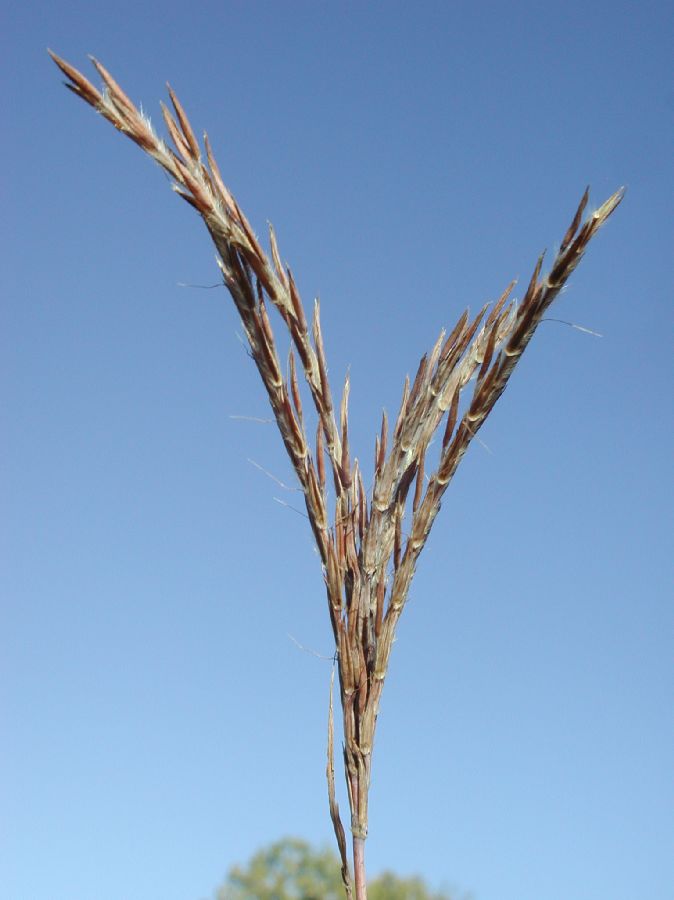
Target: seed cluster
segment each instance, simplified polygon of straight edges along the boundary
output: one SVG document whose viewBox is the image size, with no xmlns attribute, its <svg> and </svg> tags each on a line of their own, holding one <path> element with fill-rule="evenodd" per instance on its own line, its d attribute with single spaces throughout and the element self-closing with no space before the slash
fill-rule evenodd
<svg viewBox="0 0 674 900">
<path fill-rule="evenodd" d="M 343 721 L 345 770 L 353 836 L 356 892 L 364 875 L 362 849 L 368 826 L 368 795 L 376 720 L 396 628 L 409 591 L 418 556 L 425 545 L 443 495 L 469 445 L 504 390 L 515 367 L 541 320 L 580 260 L 590 240 L 622 200 L 622 189 L 582 222 L 589 195 L 586 191 L 547 276 L 541 277 L 543 257 L 539 258 L 521 303 L 511 300 L 512 282 L 490 311 L 486 305 L 471 321 L 466 311 L 448 335 L 442 332 L 432 349 L 421 360 L 413 382 L 405 381 L 400 408 L 391 430 L 385 412 L 375 442 L 373 487 L 366 492 L 358 460 L 351 457 L 348 420 L 350 377 L 345 379 L 338 414 L 333 403 L 317 300 L 309 323 L 291 270 L 282 263 L 273 228 L 269 230 L 270 254 L 265 253 L 235 198 L 225 185 L 205 134 L 205 160 L 188 118 L 173 91 L 168 87 L 172 110 L 162 104 L 162 114 L 174 148 L 168 147 L 99 61 L 91 59 L 105 86 L 99 91 L 76 69 L 52 53 L 51 56 L 68 79 L 67 86 L 146 152 L 172 177 L 174 190 L 200 214 L 215 245 L 222 276 L 236 306 L 292 466 L 298 478 L 321 562 L 335 643 Z M 332 699 L 331 695 L 328 746 L 328 778 L 330 810 L 340 850 L 347 897 L 352 895 L 345 836 L 334 791 Z M 269 313 L 270 305 L 279 314 L 292 342 L 286 375 L 281 365 Z M 306 380 L 316 416 L 316 432 L 310 439 L 298 385 L 299 369 Z M 436 434 L 441 434 L 439 458 L 427 471 L 427 451 Z M 328 504 L 329 491 L 335 492 L 332 512 Z"/>
</svg>

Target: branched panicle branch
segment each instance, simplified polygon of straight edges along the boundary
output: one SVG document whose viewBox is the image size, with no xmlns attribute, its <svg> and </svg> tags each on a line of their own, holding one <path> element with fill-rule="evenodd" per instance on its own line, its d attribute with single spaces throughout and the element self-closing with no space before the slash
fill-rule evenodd
<svg viewBox="0 0 674 900">
<path fill-rule="evenodd" d="M 52 53 L 52 58 L 69 80 L 66 85 L 148 154 L 171 176 L 174 190 L 201 215 L 216 248 L 222 276 L 237 309 L 289 457 L 300 484 L 321 561 L 336 652 L 343 719 L 345 771 L 351 815 L 356 899 L 365 898 L 364 842 L 367 834 L 371 758 L 377 714 L 397 623 L 406 601 L 417 560 L 426 542 L 443 495 L 469 445 L 494 406 L 545 313 L 581 259 L 591 239 L 621 201 L 624 191 L 619 190 L 583 222 L 589 191 L 585 192 L 547 275 L 541 275 L 543 258 L 538 260 L 521 303 L 512 300 L 513 281 L 490 310 L 486 305 L 472 320 L 466 311 L 448 335 L 442 332 L 428 354 L 422 358 L 412 385 L 407 379 L 392 432 L 385 412 L 375 444 L 373 488 L 367 496 L 357 459 L 351 456 L 348 423 L 350 381 L 347 375 L 337 413 L 329 382 L 318 300 L 309 321 L 290 268 L 283 264 L 273 227 L 269 231 L 270 254 L 266 255 L 245 215 L 223 180 L 205 134 L 203 156 L 190 122 L 172 88 L 168 88 L 172 110 L 162 104 L 163 118 L 173 146 L 168 147 L 99 61 L 91 60 L 104 84 L 100 92 L 79 71 Z M 331 814 L 339 846 L 346 894 L 352 891 L 345 839 L 334 792 L 332 704 L 330 700 L 328 781 Z M 268 309 L 276 308 L 292 344 L 285 376 Z M 310 444 L 298 381 L 299 369 L 304 375 L 316 416 L 316 433 Z M 430 468 L 425 454 L 437 432 L 442 435 L 438 462 Z M 330 489 L 335 490 L 332 522 L 327 500 Z M 401 522 L 408 515 L 406 535 Z"/>
</svg>

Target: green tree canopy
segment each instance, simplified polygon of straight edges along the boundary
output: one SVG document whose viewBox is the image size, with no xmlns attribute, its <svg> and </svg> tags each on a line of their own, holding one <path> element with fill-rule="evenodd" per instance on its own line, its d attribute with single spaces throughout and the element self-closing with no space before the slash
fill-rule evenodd
<svg viewBox="0 0 674 900">
<path fill-rule="evenodd" d="M 336 855 L 329 849 L 317 850 L 305 841 L 293 838 L 286 838 L 258 851 L 245 867 L 235 866 L 231 869 L 225 883 L 218 892 L 216 900 L 343 900 L 344 896 L 340 872 L 340 864 Z M 453 900 L 448 893 L 432 892 L 420 877 L 402 878 L 390 872 L 384 872 L 368 884 L 368 900 Z"/>
</svg>

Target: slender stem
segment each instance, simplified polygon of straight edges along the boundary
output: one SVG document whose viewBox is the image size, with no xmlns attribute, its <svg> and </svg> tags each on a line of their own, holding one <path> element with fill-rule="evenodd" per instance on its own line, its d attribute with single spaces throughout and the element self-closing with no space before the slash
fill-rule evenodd
<svg viewBox="0 0 674 900">
<path fill-rule="evenodd" d="M 367 900 L 367 888 L 365 866 L 365 839 L 353 836 L 353 856 L 354 872 L 355 894 L 355 900 Z"/>
</svg>

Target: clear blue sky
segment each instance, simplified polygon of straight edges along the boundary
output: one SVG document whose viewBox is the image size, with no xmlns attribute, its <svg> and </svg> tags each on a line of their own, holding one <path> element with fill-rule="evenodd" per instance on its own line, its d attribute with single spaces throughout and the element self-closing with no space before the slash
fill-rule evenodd
<svg viewBox="0 0 674 900">
<path fill-rule="evenodd" d="M 261 235 L 271 219 L 307 302 L 320 293 L 330 368 L 336 380 L 351 366 L 354 445 L 368 465 L 381 406 L 396 407 L 403 379 L 443 326 L 498 295 L 513 275 L 525 281 L 540 250 L 558 243 L 588 182 L 596 205 L 625 183 L 627 199 L 594 244 L 553 314 L 604 334 L 599 339 L 553 322 L 543 326 L 491 420 L 463 463 L 424 553 L 399 633 L 382 705 L 375 752 L 368 854 L 372 873 L 388 868 L 473 892 L 476 900 L 663 900 L 672 896 L 672 655 L 671 540 L 672 362 L 672 9 L 669 3 L 350 3 L 268 2 L 30 3 L 5 7 L 3 185 L 3 528 L 1 693 L 3 722 L 1 897 L 15 900 L 207 900 L 235 861 L 287 833 L 332 843 L 323 772 L 330 664 L 301 651 L 288 637 L 329 656 L 331 644 L 321 578 L 306 520 L 273 499 L 302 505 L 247 461 L 249 457 L 284 481 L 292 479 L 275 428 L 231 417 L 270 415 L 256 374 L 238 339 L 235 313 L 226 293 L 178 286 L 218 282 L 212 248 L 201 224 L 148 159 L 63 88 L 46 46 L 86 69 L 88 51 L 99 57 L 156 122 L 168 78 L 200 131 L 207 127 L 226 179 Z"/>
</svg>

